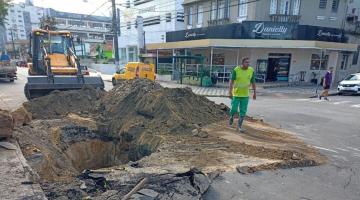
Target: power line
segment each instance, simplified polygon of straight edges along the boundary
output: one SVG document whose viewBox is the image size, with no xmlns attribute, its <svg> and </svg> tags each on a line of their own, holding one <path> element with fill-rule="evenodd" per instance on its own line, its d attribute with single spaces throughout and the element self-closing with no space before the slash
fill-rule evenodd
<svg viewBox="0 0 360 200">
<path fill-rule="evenodd" d="M 233 5 L 229 5 L 228 8 L 237 6 L 242 5 L 253 3 L 260 1 L 261 0 L 252 0 L 250 1 L 245 2 L 241 3 L 238 3 Z M 201 14 L 202 13 L 206 13 L 218 10 L 217 7 L 216 9 L 204 10 L 206 11 L 199 12 L 195 12 L 192 14 L 186 14 L 186 16 L 193 15 Z M 165 21 L 171 19 L 177 19 L 177 16 L 169 18 L 165 19 L 167 18 L 163 19 L 160 19 L 160 21 Z M 124 28 L 128 26 L 129 24 L 125 24 L 127 25 L 120 26 L 120 28 Z M 136 25 L 136 23 L 130 23 L 131 26 L 132 25 Z M 169 13 L 174 12 L 174 11 L 169 11 L 171 12 L 167 12 Z M 223 9 L 225 10 L 225 6 Z M 175 11 L 176 12 L 176 9 Z M 225 12 L 224 13 L 225 15 Z M 184 14 L 185 16 L 185 13 Z"/>
</svg>

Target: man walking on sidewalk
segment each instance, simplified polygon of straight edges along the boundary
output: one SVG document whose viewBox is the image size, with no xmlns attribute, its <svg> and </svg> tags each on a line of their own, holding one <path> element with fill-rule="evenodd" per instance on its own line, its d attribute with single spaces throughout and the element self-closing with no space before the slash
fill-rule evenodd
<svg viewBox="0 0 360 200">
<path fill-rule="evenodd" d="M 237 130 L 240 130 L 240 132 L 245 132 L 245 129 L 242 128 L 243 122 L 246 115 L 248 106 L 249 98 L 249 88 L 251 84 L 254 91 L 253 96 L 254 101 L 256 98 L 256 86 L 255 82 L 254 69 L 249 66 L 251 60 L 247 57 L 242 59 L 242 66 L 238 66 L 233 69 L 231 76 L 230 84 L 229 95 L 232 100 L 231 105 L 229 124 L 230 126 L 233 124 L 234 116 L 239 110 L 239 118 L 237 126 Z"/>
<path fill-rule="evenodd" d="M 322 97 L 324 97 L 324 99 L 328 101 L 329 99 L 328 100 L 329 91 L 331 87 L 332 79 L 332 74 L 334 69 L 333 67 L 329 67 L 329 68 L 325 75 L 323 79 L 323 89 L 324 89 L 322 93 L 320 94 L 319 99 L 321 100 Z"/>
</svg>

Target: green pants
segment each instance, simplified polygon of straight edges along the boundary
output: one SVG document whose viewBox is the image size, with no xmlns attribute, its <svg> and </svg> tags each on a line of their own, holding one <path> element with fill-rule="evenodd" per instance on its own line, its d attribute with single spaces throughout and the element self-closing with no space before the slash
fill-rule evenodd
<svg viewBox="0 0 360 200">
<path fill-rule="evenodd" d="M 241 117 L 245 117 L 247 112 L 248 105 L 249 99 L 249 97 L 233 97 L 231 104 L 231 106 L 230 115 L 232 116 L 239 112 L 240 114 L 238 115 Z M 240 109 L 240 112 L 239 111 Z"/>
</svg>

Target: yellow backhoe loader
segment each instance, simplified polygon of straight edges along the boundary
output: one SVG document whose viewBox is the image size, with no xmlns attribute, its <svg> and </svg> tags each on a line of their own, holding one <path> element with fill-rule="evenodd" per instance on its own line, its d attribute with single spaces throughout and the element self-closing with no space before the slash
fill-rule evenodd
<svg viewBox="0 0 360 200">
<path fill-rule="evenodd" d="M 100 89 L 104 89 L 104 83 L 101 77 L 99 77 L 84 75 L 83 70 L 78 58 L 75 53 L 73 38 L 70 32 L 66 31 L 56 31 L 37 29 L 32 32 L 30 39 L 30 49 L 29 54 L 32 62 L 28 63 L 29 73 L 28 79 L 24 89 L 25 95 L 27 99 L 31 99 L 46 95 L 54 90 L 69 90 L 80 89 L 85 86 L 89 86 Z"/>
</svg>

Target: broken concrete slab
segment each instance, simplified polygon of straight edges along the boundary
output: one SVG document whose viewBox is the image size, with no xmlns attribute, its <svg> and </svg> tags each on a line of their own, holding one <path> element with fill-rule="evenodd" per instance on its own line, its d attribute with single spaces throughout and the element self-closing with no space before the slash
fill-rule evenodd
<svg viewBox="0 0 360 200">
<path fill-rule="evenodd" d="M 36 172 L 32 171 L 30 167 L 23 156 L 19 147 L 15 140 L 10 141 L 16 148 L 16 150 L 8 150 L 0 147 L 0 175 L 1 179 L 0 188 L 0 199 L 4 200 L 23 199 L 45 200 L 46 198 L 40 186 L 37 182 Z"/>
</svg>

